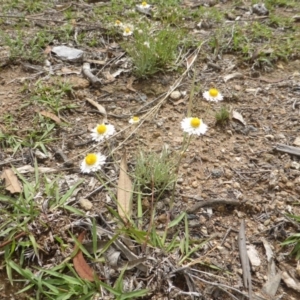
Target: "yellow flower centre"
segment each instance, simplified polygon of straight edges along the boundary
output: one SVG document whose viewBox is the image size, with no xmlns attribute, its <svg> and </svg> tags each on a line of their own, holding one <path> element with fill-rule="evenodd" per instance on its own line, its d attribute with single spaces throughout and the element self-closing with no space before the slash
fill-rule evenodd
<svg viewBox="0 0 300 300">
<path fill-rule="evenodd" d="M 107 130 L 107 126 L 104 124 L 100 124 L 102 125 L 98 125 L 97 128 L 97 132 L 100 134 L 104 134 Z"/>
<path fill-rule="evenodd" d="M 142 2 L 142 6 L 146 7 L 147 6 L 147 2 L 143 1 L 145 2 Z"/>
<path fill-rule="evenodd" d="M 139 117 L 135 116 L 133 117 L 132 118 L 133 122 L 138 122 L 139 121 Z"/>
<path fill-rule="evenodd" d="M 91 166 L 95 164 L 97 160 L 97 155 L 93 153 L 90 154 L 89 154 L 85 157 L 85 161 L 87 165 Z"/>
<path fill-rule="evenodd" d="M 217 97 L 219 93 L 217 89 L 212 88 L 212 89 L 209 90 L 209 95 L 212 97 Z"/>
<path fill-rule="evenodd" d="M 198 118 L 192 118 L 190 122 L 190 125 L 194 128 L 198 128 L 200 126 L 201 122 L 202 121 Z"/>
<path fill-rule="evenodd" d="M 126 27 L 128 28 L 125 28 L 124 32 L 125 30 L 125 34 L 126 32 L 127 34 L 131 32 L 130 28 Z"/>
<path fill-rule="evenodd" d="M 118 25 L 122 24 L 121 23 L 121 21 L 120 20 L 116 20 L 115 24 Z"/>
</svg>

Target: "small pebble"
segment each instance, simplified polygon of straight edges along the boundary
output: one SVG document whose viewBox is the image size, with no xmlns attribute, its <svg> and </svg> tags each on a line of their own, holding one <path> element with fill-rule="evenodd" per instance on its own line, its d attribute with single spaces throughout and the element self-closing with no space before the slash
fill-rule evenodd
<svg viewBox="0 0 300 300">
<path fill-rule="evenodd" d="M 79 203 L 79 204 L 83 209 L 87 211 L 92 209 L 93 206 L 92 202 L 87 199 L 83 198 L 80 198 Z"/>
<path fill-rule="evenodd" d="M 181 96 L 181 92 L 177 91 L 174 91 L 170 94 L 170 98 L 174 100 L 178 100 Z"/>
<path fill-rule="evenodd" d="M 198 186 L 198 182 L 197 181 L 193 181 L 192 183 L 192 187 L 195 188 L 199 187 Z"/>
<path fill-rule="evenodd" d="M 298 162 L 294 161 L 292 161 L 291 164 L 291 168 L 298 170 L 300 169 L 300 164 Z"/>
</svg>

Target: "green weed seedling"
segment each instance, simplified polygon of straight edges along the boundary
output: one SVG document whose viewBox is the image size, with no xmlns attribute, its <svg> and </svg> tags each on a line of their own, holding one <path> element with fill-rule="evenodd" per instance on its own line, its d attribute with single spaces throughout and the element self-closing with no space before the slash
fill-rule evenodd
<svg viewBox="0 0 300 300">
<path fill-rule="evenodd" d="M 69 96 L 72 92 L 72 86 L 67 82 L 63 82 L 59 81 L 55 84 L 51 85 L 45 85 L 41 82 L 37 82 L 36 87 L 34 91 L 30 101 L 35 104 L 42 104 L 46 107 L 50 108 L 55 113 L 59 115 L 60 111 L 62 110 L 76 108 L 76 106 L 71 104 L 64 104 L 63 99 Z"/>
<path fill-rule="evenodd" d="M 154 152 L 148 153 L 140 151 L 137 156 L 135 169 L 134 176 L 139 185 L 143 190 L 150 191 L 154 188 L 156 195 L 160 195 L 171 187 L 174 182 L 176 177 L 174 173 L 175 167 L 175 162 L 170 156 L 167 150 L 163 150 L 162 152 L 158 154 Z"/>
<path fill-rule="evenodd" d="M 217 111 L 215 115 L 216 123 L 216 124 L 221 125 L 223 125 L 228 122 L 230 118 L 230 114 L 227 108 L 223 106 L 222 106 L 218 112 Z"/>
<path fill-rule="evenodd" d="M 291 255 L 296 256 L 294 257 L 298 260 L 300 260 L 300 233 L 294 233 L 284 241 L 281 245 L 284 246 L 292 246 L 293 248 L 291 252 Z M 289 215 L 287 216 L 293 219 L 297 222 L 300 223 L 300 216 L 293 215 Z"/>
<path fill-rule="evenodd" d="M 134 72 L 137 77 L 144 78 L 151 76 L 158 72 L 165 70 L 167 68 L 172 68 L 172 64 L 175 60 L 177 55 L 177 50 L 181 40 L 181 31 L 169 28 L 162 29 L 155 32 L 150 30 L 146 25 L 140 27 L 140 29 L 134 31 L 134 41 L 122 42 L 122 46 L 132 59 L 134 66 Z"/>
</svg>

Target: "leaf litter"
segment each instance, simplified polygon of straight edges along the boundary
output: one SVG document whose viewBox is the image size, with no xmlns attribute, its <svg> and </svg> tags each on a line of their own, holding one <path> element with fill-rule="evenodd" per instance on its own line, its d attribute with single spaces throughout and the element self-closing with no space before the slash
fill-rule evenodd
<svg viewBox="0 0 300 300">
<path fill-rule="evenodd" d="M 46 241 L 50 242 L 53 234 L 68 241 L 67 235 L 60 231 L 66 228 L 79 231 L 79 225 L 91 229 L 90 216 L 102 218 L 102 224 L 114 222 L 107 210 L 108 205 L 118 213 L 126 223 L 136 208 L 131 202 L 132 185 L 127 174 L 127 165 L 134 163 L 132 156 L 136 148 L 143 144 L 154 152 L 166 141 L 174 150 L 182 139 L 178 131 L 178 123 L 185 112 L 184 101 L 175 105 L 166 100 L 176 89 L 191 90 L 191 72 L 197 72 L 197 80 L 202 84 L 197 88 L 204 90 L 217 82 L 219 89 L 225 91 L 225 103 L 234 107 L 233 116 L 238 122 L 232 122 L 223 130 L 214 127 L 213 112 L 219 107 L 209 107 L 201 97 L 201 93 L 196 90 L 192 110 L 193 114 L 206 117 L 213 131 L 204 136 L 201 144 L 198 140 L 193 141 L 184 159 L 177 187 L 179 191 L 171 218 L 176 218 L 179 212 L 186 211 L 191 228 L 190 235 L 194 240 L 215 236 L 209 245 L 196 251 L 189 264 L 198 269 L 192 270 L 187 267 L 182 277 L 181 269 L 185 266 L 178 266 L 179 257 L 164 256 L 150 248 L 145 258 L 140 258 L 118 237 L 114 242 L 126 262 L 119 269 L 132 261 L 145 278 L 149 268 L 153 270 L 150 288 L 157 293 L 158 298 L 162 290 L 170 290 L 169 297 L 179 294 L 192 298 L 194 292 L 208 296 L 225 293 L 221 288 L 234 293 L 235 297 L 247 297 L 245 288 L 242 295 L 232 289 L 239 285 L 241 264 L 238 258 L 237 246 L 239 221 L 246 219 L 247 231 L 241 229 L 240 238 L 255 246 L 255 258 L 261 262 L 250 278 L 247 262 L 247 246 L 241 243 L 239 251 L 243 257 L 243 273 L 248 274 L 246 288 L 253 279 L 253 297 L 260 294 L 266 278 L 273 281 L 272 288 L 263 289 L 271 296 L 275 294 L 284 296 L 285 287 L 281 282 L 299 292 L 298 282 L 288 270 L 295 269 L 295 261 L 290 261 L 285 264 L 278 264 L 275 258 L 282 258 L 282 253 L 277 245 L 294 226 L 275 211 L 275 206 L 284 215 L 289 205 L 298 216 L 300 210 L 293 204 L 298 202 L 299 169 L 294 168 L 298 149 L 290 148 L 289 142 L 296 137 L 298 112 L 291 110 L 292 105 L 288 89 L 278 85 L 278 78 L 289 78 L 299 67 L 299 63 L 276 69 L 264 76 L 255 77 L 254 66 L 245 71 L 245 65 L 241 66 L 230 53 L 211 56 L 207 50 L 207 61 L 201 61 L 202 66 L 197 65 L 199 51 L 186 55 L 181 66 L 187 69 L 180 76 L 163 74 L 139 84 L 132 77 L 128 78 L 126 72 L 131 70 L 130 62 L 117 43 L 105 43 L 105 46 L 90 52 L 87 46 L 82 48 L 89 57 L 82 62 L 77 52 L 71 57 L 63 55 L 65 67 L 76 66 L 76 75 L 86 77 L 90 83 L 89 87 L 79 88 L 66 102 L 76 102 L 81 109 L 63 112 L 63 116 L 72 123 L 73 130 L 56 129 L 59 141 L 54 142 L 74 160 L 79 162 L 82 152 L 90 151 L 89 145 L 76 146 L 83 142 L 78 127 L 88 134 L 88 124 L 98 124 L 99 115 L 90 112 L 84 100 L 93 105 L 106 120 L 109 116 L 119 130 L 128 126 L 128 116 L 133 115 L 142 105 L 136 93 L 144 92 L 147 96 L 146 101 L 153 102 L 154 111 L 149 105 L 144 112 L 147 122 L 132 134 L 124 131 L 128 143 L 113 141 L 113 147 L 120 142 L 120 151 L 115 151 L 121 158 L 121 165 L 112 162 L 104 171 L 107 183 L 113 179 L 117 182 L 116 175 L 120 167 L 119 185 L 115 187 L 118 198 L 114 207 L 114 201 L 107 201 L 107 193 L 97 187 L 86 185 L 84 193 L 90 197 L 93 207 L 84 215 L 85 223 L 74 219 L 76 215 L 59 214 L 55 216 L 63 223 L 59 227 L 53 224 L 53 232 L 50 236 L 35 233 L 41 250 Z M 19 94 L 13 85 L 32 80 L 32 74 L 17 69 L 14 74 L 12 70 L 4 70 L 4 78 L 12 78 L 13 86 L 10 80 L 4 80 L 1 112 L 16 113 L 20 102 L 6 97 L 10 93 Z M 37 170 L 28 163 L 33 152 L 26 148 L 16 154 L 17 160 L 11 160 L 11 149 L 4 147 L 4 152 L 0 154 L 2 159 L 9 160 L 22 174 L 33 173 Z M 76 172 L 75 169 L 65 170 L 60 162 L 53 158 L 38 158 L 38 172 Z M 83 258 L 82 253 L 79 249 L 73 266 L 82 278 L 92 281 L 95 273 Z M 157 100 L 148 85 L 151 80 L 157 87 L 159 82 L 164 82 L 168 91 Z M 223 279 L 211 279 L 216 274 L 211 267 L 233 272 L 231 276 L 221 273 Z M 20 121 L 30 131 L 30 110 L 24 112 Z M 158 214 L 168 211 L 167 200 L 158 204 Z M 114 230 L 106 231 L 102 228 L 99 233 L 113 240 L 115 236 Z M 163 231 L 170 217 L 155 225 L 157 232 Z M 57 123 L 56 114 L 40 109 L 46 117 Z M 209 30 L 201 26 L 198 38 L 208 38 Z M 198 282 L 195 274 L 202 271 L 201 279 L 206 280 L 195 288 L 192 283 Z M 53 68 L 59 62 L 50 57 L 54 47 L 46 51 Z M 93 146 L 109 153 L 111 144 Z M 176 276 L 179 281 L 183 279 L 189 286 L 185 289 L 175 281 Z M 258 131 L 246 131 L 239 125 L 256 127 Z M 188 5 L 196 8 L 204 5 L 204 1 L 199 1 Z M 128 162 L 123 158 L 124 148 L 130 153 Z M 60 67 L 65 77 L 72 70 Z M 79 209 L 79 203 L 73 198 L 73 209 Z M 213 68 L 212 58 L 216 60 L 218 68 Z M 62 261 L 64 257 L 58 257 L 54 265 Z M 83 236 L 81 232 L 77 241 L 82 242 Z M 103 106 L 96 101 L 107 100 Z M 173 274 L 175 278 L 171 279 L 166 274 Z M 66 191 L 62 183 L 59 190 Z M 71 218 L 65 225 L 64 218 Z M 207 206 L 211 210 L 209 215 L 206 210 Z M 45 265 L 50 261 L 45 257 Z M 271 253 L 270 247 L 277 250 Z M 274 146 L 279 153 L 273 152 Z M 130 277 L 135 273 L 127 272 Z M 189 192 L 193 197 L 186 197 Z M 282 272 L 283 281 L 279 280 Z M 210 1 L 209 6 L 216 5 Z M 238 84 L 241 88 L 234 90 Z M 172 233 L 166 237 L 171 239 Z M 271 56 L 272 52 L 264 53 Z M 78 70 L 81 66 L 82 75 Z"/>
</svg>

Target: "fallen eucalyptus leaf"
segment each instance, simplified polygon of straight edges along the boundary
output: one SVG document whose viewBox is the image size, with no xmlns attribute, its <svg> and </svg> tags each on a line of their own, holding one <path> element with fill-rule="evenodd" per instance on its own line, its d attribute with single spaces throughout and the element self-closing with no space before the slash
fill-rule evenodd
<svg viewBox="0 0 300 300">
<path fill-rule="evenodd" d="M 21 193 L 22 191 L 22 187 L 20 183 L 19 182 L 17 177 L 12 169 L 5 169 L 2 173 L 0 177 L 2 179 L 5 181 L 5 189 L 9 191 L 9 192 L 13 194 L 16 193 Z"/>
<path fill-rule="evenodd" d="M 40 113 L 40 114 L 46 117 L 51 119 L 57 123 L 58 124 L 62 123 L 61 122 L 61 120 L 57 116 L 50 112 L 44 111 L 42 111 L 38 113 Z"/>
<path fill-rule="evenodd" d="M 223 76 L 224 83 L 225 82 L 226 82 L 232 79 L 237 78 L 243 78 L 243 74 L 238 72 L 237 72 Z"/>
<path fill-rule="evenodd" d="M 124 221 L 126 223 L 128 222 L 128 218 L 130 218 L 132 213 L 132 183 L 127 173 L 127 165 L 126 154 L 125 152 L 121 159 L 120 168 L 120 172 L 118 184 L 117 198 L 118 202 L 118 211 L 119 215 Z"/>
<path fill-rule="evenodd" d="M 23 166 L 15 169 L 21 174 L 29 173 L 33 173 L 35 172 L 35 168 L 29 165 L 27 165 Z M 43 167 L 38 167 L 39 174 L 40 173 L 48 173 L 57 172 L 58 170 L 58 169 Z"/>
<path fill-rule="evenodd" d="M 239 121 L 240 122 L 245 126 L 246 126 L 246 123 L 242 115 L 238 112 L 234 110 L 232 112 L 232 118 Z"/>
<path fill-rule="evenodd" d="M 94 272 L 90 266 L 88 265 L 83 256 L 82 251 L 78 248 L 80 247 L 76 246 L 74 251 L 78 251 L 77 252 L 73 259 L 74 268 L 78 274 L 81 278 L 92 282 L 93 281 L 95 280 L 94 276 Z M 78 237 L 78 243 L 82 244 L 83 238 L 84 240 L 85 231 L 83 231 Z"/>
<path fill-rule="evenodd" d="M 105 108 L 103 108 L 105 107 L 101 105 L 95 101 L 89 98 L 86 98 L 87 101 L 92 105 L 97 108 L 100 113 L 104 116 L 103 123 L 107 122 L 107 113 Z"/>
</svg>

